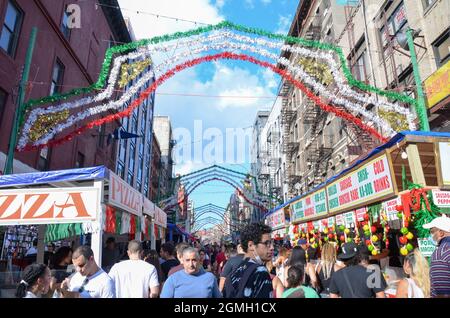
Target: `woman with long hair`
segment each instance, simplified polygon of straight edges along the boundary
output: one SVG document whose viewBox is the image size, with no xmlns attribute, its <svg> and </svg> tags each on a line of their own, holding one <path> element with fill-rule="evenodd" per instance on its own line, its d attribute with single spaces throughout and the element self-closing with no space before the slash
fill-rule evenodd
<svg viewBox="0 0 450 318">
<path fill-rule="evenodd" d="M 25 268 L 23 275 L 23 277 L 16 290 L 15 296 L 18 298 L 38 298 L 48 293 L 50 286 L 51 280 L 51 276 L 50 269 L 44 264 L 32 264 Z"/>
<path fill-rule="evenodd" d="M 403 267 L 404 271 L 408 277 L 400 281 L 400 282 L 397 288 L 396 298 L 430 298 L 430 285 L 429 266 L 427 261 L 424 256 L 420 252 L 417 248 L 412 252 L 405 257 Z"/>
<path fill-rule="evenodd" d="M 165 279 L 159 260 L 159 255 L 157 251 L 155 250 L 149 250 L 151 251 L 146 251 L 146 253 L 144 256 L 144 261 L 145 261 L 152 265 L 156 268 L 158 276 L 158 280 L 160 284 L 160 289 L 158 290 L 162 290 L 162 285 L 165 280 Z"/>
<path fill-rule="evenodd" d="M 329 296 L 329 287 L 331 280 L 331 278 L 335 272 L 342 268 L 336 264 L 337 257 L 336 256 L 336 250 L 335 246 L 331 243 L 325 243 L 322 247 L 321 254 L 321 258 L 316 268 L 316 273 L 317 275 L 320 292 L 322 298 L 325 298 Z"/>
<path fill-rule="evenodd" d="M 287 282 L 288 271 L 290 267 L 295 266 L 299 266 L 304 268 L 305 278 L 302 283 L 306 286 L 310 286 L 314 288 L 318 288 L 318 282 L 314 266 L 307 262 L 306 256 L 306 252 L 301 246 L 297 246 L 292 249 L 291 254 L 287 262 L 286 262 L 284 279 L 283 283 L 286 288 Z"/>
</svg>

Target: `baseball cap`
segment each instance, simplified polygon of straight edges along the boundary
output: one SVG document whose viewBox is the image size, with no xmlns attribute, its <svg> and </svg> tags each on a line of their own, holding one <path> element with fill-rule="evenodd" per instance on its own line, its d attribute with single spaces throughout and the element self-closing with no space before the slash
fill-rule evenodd
<svg viewBox="0 0 450 318">
<path fill-rule="evenodd" d="M 423 228 L 428 229 L 430 229 L 434 227 L 446 232 L 450 232 L 450 218 L 444 215 L 443 216 L 435 218 L 429 223 L 423 225 Z"/>
<path fill-rule="evenodd" d="M 357 255 L 358 251 L 358 248 L 356 244 L 352 242 L 348 243 L 346 243 L 341 246 L 342 253 L 338 255 L 338 259 L 342 260 L 346 260 L 352 258 Z"/>
<path fill-rule="evenodd" d="M 297 245 L 303 245 L 307 244 L 307 240 L 305 239 L 299 239 L 297 243 L 299 244 Z"/>
</svg>

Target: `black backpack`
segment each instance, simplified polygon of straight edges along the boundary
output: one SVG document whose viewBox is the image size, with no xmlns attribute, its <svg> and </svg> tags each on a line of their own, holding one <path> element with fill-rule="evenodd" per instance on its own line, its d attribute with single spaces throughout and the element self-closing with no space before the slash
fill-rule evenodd
<svg viewBox="0 0 450 318">
<path fill-rule="evenodd" d="M 248 261 L 248 265 L 245 271 L 238 284 L 237 289 L 233 286 L 232 282 L 237 269 L 226 277 L 224 289 L 223 294 L 224 298 L 244 298 L 244 290 L 247 283 L 250 277 L 255 271 L 259 265 L 255 263 L 249 262 Z"/>
</svg>

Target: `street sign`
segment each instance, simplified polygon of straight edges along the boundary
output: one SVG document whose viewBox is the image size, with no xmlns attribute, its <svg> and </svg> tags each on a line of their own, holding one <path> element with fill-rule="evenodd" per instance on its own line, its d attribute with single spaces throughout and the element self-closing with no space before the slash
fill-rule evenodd
<svg viewBox="0 0 450 318">
<path fill-rule="evenodd" d="M 420 238 L 416 239 L 418 240 L 419 249 L 421 253 L 424 257 L 431 257 L 431 256 L 436 248 L 436 246 L 431 237 L 427 237 L 429 238 Z"/>
</svg>

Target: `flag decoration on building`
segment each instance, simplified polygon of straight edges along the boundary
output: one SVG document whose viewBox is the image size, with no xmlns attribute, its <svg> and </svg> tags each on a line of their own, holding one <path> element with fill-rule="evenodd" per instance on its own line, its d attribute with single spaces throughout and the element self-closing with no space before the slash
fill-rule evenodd
<svg viewBox="0 0 450 318">
<path fill-rule="evenodd" d="M 31 150 L 58 145 L 70 140 L 87 130 L 124 117 L 130 116 L 135 108 L 140 106 L 159 86 L 179 72 L 201 64 L 222 60 L 238 60 L 254 64 L 278 74 L 287 82 L 303 92 L 317 107 L 353 123 L 372 135 L 374 139 L 385 141 L 406 123 L 410 131 L 416 129 L 416 115 L 409 108 L 417 103 L 414 99 L 402 93 L 382 90 L 357 80 L 353 77 L 341 48 L 331 44 L 276 34 L 231 23 L 226 21 L 215 25 L 201 27 L 191 31 L 156 37 L 114 47 L 108 48 L 97 82 L 88 87 L 76 89 L 66 93 L 29 101 L 26 105 L 27 114 L 21 114 L 21 132 L 17 147 L 19 151 Z M 300 58 L 301 63 L 295 63 L 285 58 L 279 51 L 295 54 Z M 366 110 L 368 103 L 383 111 L 384 117 Z M 118 98 L 114 98 L 114 93 L 118 90 L 123 92 Z M 151 61 L 151 55 L 162 57 L 157 61 Z M 395 113 L 397 116 L 386 116 L 386 112 Z M 381 129 L 382 133 L 373 128 L 374 124 Z M 219 54 L 209 54 L 217 50 Z M 327 87 L 336 86 L 337 90 Z"/>
</svg>

